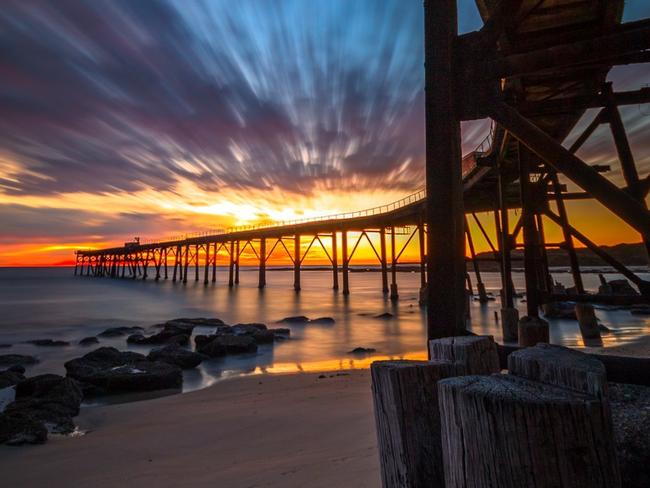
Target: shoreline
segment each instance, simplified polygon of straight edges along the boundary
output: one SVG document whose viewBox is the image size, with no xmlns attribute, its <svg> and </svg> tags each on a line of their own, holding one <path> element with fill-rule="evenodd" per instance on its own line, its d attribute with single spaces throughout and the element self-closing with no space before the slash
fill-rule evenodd
<svg viewBox="0 0 650 488">
<path fill-rule="evenodd" d="M 292 486 L 313 487 L 375 487 L 380 485 L 369 369 L 333 373 L 270 374 L 228 379 L 206 388 L 192 392 L 137 402 L 87 408 L 74 420 L 85 435 L 76 437 L 54 437 L 42 446 L 0 447 L 0 470 L 8 486 L 96 487 L 129 486 L 183 486 L 178 480 L 188 480 L 185 486 L 226 486 L 230 488 L 261 486 L 280 487 Z"/>
</svg>

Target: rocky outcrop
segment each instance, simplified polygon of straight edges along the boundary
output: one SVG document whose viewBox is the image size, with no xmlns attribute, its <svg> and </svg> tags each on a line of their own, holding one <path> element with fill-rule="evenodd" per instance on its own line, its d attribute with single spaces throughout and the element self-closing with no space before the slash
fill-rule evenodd
<svg viewBox="0 0 650 488">
<path fill-rule="evenodd" d="M 26 365 L 36 364 L 38 361 L 34 356 L 15 354 L 7 354 L 5 355 L 0 355 L 0 366 Z"/>
<path fill-rule="evenodd" d="M 357 347 L 347 353 L 352 354 L 367 354 L 372 353 L 377 351 L 373 348 Z"/>
<path fill-rule="evenodd" d="M 99 342 L 99 341 L 95 336 L 91 336 L 81 339 L 78 344 L 82 346 L 88 346 L 92 345 L 100 343 Z"/>
<path fill-rule="evenodd" d="M 189 369 L 198 366 L 202 361 L 204 357 L 203 355 L 190 351 L 179 346 L 179 345 L 174 344 L 155 349 L 148 354 L 147 359 L 151 361 L 159 361 L 177 366 L 183 369 Z"/>
<path fill-rule="evenodd" d="M 163 389 L 174 389 L 182 387 L 182 371 L 178 366 L 158 361 L 150 361 L 144 355 L 132 352 L 123 352 L 111 347 L 102 347 L 83 356 L 67 362 L 65 366 L 68 376 L 95 387 L 94 394 L 109 394 L 122 392 L 149 391 Z"/>
<path fill-rule="evenodd" d="M 210 357 L 217 357 L 229 354 L 233 354 L 252 353 L 257 351 L 257 344 L 254 338 L 248 335 L 221 334 L 223 335 L 203 336 L 197 336 L 195 340 L 197 347 L 197 352 L 204 354 Z"/>
<path fill-rule="evenodd" d="M 331 317 L 321 317 L 314 319 L 310 320 L 310 323 L 317 324 L 321 324 L 330 325 L 335 323 L 335 319 Z"/>
<path fill-rule="evenodd" d="M 290 316 L 284 318 L 277 322 L 280 322 L 278 323 L 297 324 L 304 324 L 309 322 L 310 320 L 308 317 L 304 316 Z"/>
<path fill-rule="evenodd" d="M 73 431 L 75 427 L 72 418 L 78 414 L 83 395 L 79 384 L 73 379 L 51 374 L 32 377 L 21 382 L 16 387 L 16 394 L 15 401 L 9 404 L 0 416 L 0 442 L 14 445 L 26 443 L 43 443 L 47 438 L 48 432 L 65 434 Z"/>
<path fill-rule="evenodd" d="M 9 387 L 17 384 L 25 379 L 23 372 L 16 371 L 11 368 L 0 372 L 0 389 Z"/>
<path fill-rule="evenodd" d="M 114 337 L 119 337 L 131 334 L 135 334 L 143 331 L 143 327 L 134 326 L 130 327 L 124 326 L 114 327 L 106 329 L 102 332 L 98 334 L 98 337 L 103 337 L 107 338 Z"/>
<path fill-rule="evenodd" d="M 165 345 L 170 344 L 185 345 L 189 343 L 189 339 L 195 326 L 195 325 L 188 323 L 181 323 L 177 321 L 170 321 L 165 324 L 160 332 L 149 336 L 145 336 L 142 334 L 135 334 L 128 337 L 127 342 L 132 344 L 145 345 Z"/>
<path fill-rule="evenodd" d="M 38 339 L 27 341 L 27 343 L 38 346 L 49 347 L 57 347 L 66 346 L 70 345 L 70 342 L 61 340 L 43 339 Z"/>
</svg>

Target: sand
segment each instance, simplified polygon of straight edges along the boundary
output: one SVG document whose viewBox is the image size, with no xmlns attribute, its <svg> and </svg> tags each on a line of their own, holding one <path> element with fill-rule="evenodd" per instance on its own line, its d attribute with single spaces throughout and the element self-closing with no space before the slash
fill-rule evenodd
<svg viewBox="0 0 650 488">
<path fill-rule="evenodd" d="M 380 487 L 369 370 L 359 370 L 320 379 L 318 374 L 261 375 L 226 380 L 200 391 L 126 404 L 86 408 L 76 420 L 80 428 L 90 430 L 85 436 L 74 438 L 53 438 L 42 446 L 0 447 L 0 476 L 2 487 L 177 487 L 181 486 L 230 488 L 247 487 Z"/>
</svg>

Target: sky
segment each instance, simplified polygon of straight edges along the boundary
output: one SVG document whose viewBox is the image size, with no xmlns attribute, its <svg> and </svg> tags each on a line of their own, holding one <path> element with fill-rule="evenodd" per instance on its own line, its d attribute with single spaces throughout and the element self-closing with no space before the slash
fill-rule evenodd
<svg viewBox="0 0 650 488">
<path fill-rule="evenodd" d="M 424 174 L 423 12 L 421 0 L 166 0 L 150 1 L 112 0 L 3 0 L 0 22 L 0 266 L 68 264 L 73 260 L 73 249 L 112 246 L 138 236 L 146 239 L 269 221 L 279 221 L 363 209 L 397 200 L 421 188 Z M 587 235 L 601 244 L 638 241 L 637 234 L 593 203 L 571 205 L 570 214 L 585 221 Z M 642 176 L 650 171 L 650 106 L 624 108 L 622 113 Z M 589 162 L 613 164 L 612 180 L 621 182 L 609 133 L 602 127 L 578 155 Z M 650 67 L 641 65 L 615 70 L 610 76 L 617 89 L 635 89 L 650 84 Z M 459 30 L 464 33 L 482 26 L 473 0 L 459 0 Z M 463 150 L 468 153 L 485 137 L 486 120 L 463 125 Z M 650 17 L 650 1 L 627 0 L 625 21 Z M 488 245 L 477 237 L 479 251 Z"/>
</svg>

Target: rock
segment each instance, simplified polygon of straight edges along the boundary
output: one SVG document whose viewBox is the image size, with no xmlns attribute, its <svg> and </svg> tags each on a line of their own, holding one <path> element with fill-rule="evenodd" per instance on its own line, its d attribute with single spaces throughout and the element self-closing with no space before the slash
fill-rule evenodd
<svg viewBox="0 0 650 488">
<path fill-rule="evenodd" d="M 366 354 L 376 352 L 376 349 L 372 348 L 357 347 L 347 353 L 352 354 Z"/>
<path fill-rule="evenodd" d="M 12 344 L 5 343 L 1 343 L 3 344 L 0 344 L 0 348 L 11 348 L 12 346 Z"/>
<path fill-rule="evenodd" d="M 155 345 L 170 344 L 187 345 L 189 342 L 190 334 L 174 333 L 173 331 L 163 330 L 162 332 L 146 337 L 141 334 L 136 334 L 132 335 L 127 338 L 127 343 L 141 345 Z"/>
<path fill-rule="evenodd" d="M 47 439 L 48 431 L 44 423 L 23 414 L 14 412 L 10 413 L 4 412 L 0 414 L 0 442 L 9 445 L 36 444 L 44 443 Z"/>
<path fill-rule="evenodd" d="M 213 357 L 221 356 L 225 354 L 230 354 L 251 353 L 257 351 L 257 345 L 255 340 L 253 337 L 244 335 L 220 335 L 218 336 L 207 336 L 209 337 L 214 337 L 206 343 L 202 339 L 202 344 L 197 349 L 198 352 Z"/>
<path fill-rule="evenodd" d="M 98 388 L 97 394 L 140 391 L 149 391 L 163 389 L 173 389 L 182 387 L 182 370 L 177 366 L 157 361 L 149 361 L 141 354 L 130 352 L 123 352 L 111 347 L 102 347 L 79 358 L 66 362 L 65 366 L 68 376 Z"/>
<path fill-rule="evenodd" d="M 334 324 L 336 320 L 330 317 L 318 317 L 320 318 L 313 319 L 309 321 L 310 323 L 319 324 Z"/>
<path fill-rule="evenodd" d="M 0 355 L 0 366 L 26 365 L 34 364 L 38 362 L 36 358 L 32 356 L 27 355 L 13 354 L 9 354 L 5 355 Z"/>
<path fill-rule="evenodd" d="M 16 372 L 14 373 L 24 374 L 26 370 L 22 365 L 13 365 L 7 369 L 7 371 Z"/>
<path fill-rule="evenodd" d="M 92 336 L 81 339 L 78 344 L 83 346 L 87 346 L 97 344 L 99 343 L 99 341 L 96 337 Z"/>
<path fill-rule="evenodd" d="M 311 320 L 308 317 L 304 316 L 289 316 L 291 317 L 286 317 L 280 320 L 279 323 L 285 323 L 302 324 L 307 323 Z"/>
<path fill-rule="evenodd" d="M 385 312 L 374 316 L 373 318 L 379 319 L 383 319 L 385 320 L 390 319 L 394 317 L 393 314 L 392 314 L 388 312 Z"/>
<path fill-rule="evenodd" d="M 284 340 L 289 338 L 291 333 L 290 329 L 286 328 L 271 328 L 273 329 L 268 329 L 274 334 L 274 338 L 277 340 Z"/>
<path fill-rule="evenodd" d="M 639 294 L 630 284 L 626 279 L 619 279 L 613 280 L 606 282 L 602 276 L 603 275 L 599 275 L 601 282 L 598 293 L 603 295 L 626 296 L 638 296 Z"/>
<path fill-rule="evenodd" d="M 120 327 L 115 327 L 109 328 L 98 334 L 98 337 L 118 337 L 126 335 L 138 333 L 139 331 L 143 331 L 143 327 L 134 326 L 132 327 L 122 326 Z"/>
<path fill-rule="evenodd" d="M 196 348 L 197 352 L 212 358 L 224 356 L 227 354 L 227 349 L 223 344 L 219 343 L 215 340 L 217 336 L 198 336 L 195 338 L 196 344 Z"/>
<path fill-rule="evenodd" d="M 244 336 L 249 336 L 253 338 L 257 344 L 261 344 L 272 343 L 275 339 L 275 333 L 272 331 L 267 329 L 266 325 L 253 323 L 254 324 L 238 324 L 232 327 L 232 331 L 235 335 Z"/>
<path fill-rule="evenodd" d="M 0 441 L 10 444 L 41 443 L 46 441 L 48 432 L 65 434 L 73 431 L 75 427 L 72 418 L 78 414 L 83 395 L 79 384 L 73 379 L 51 374 L 45 374 L 24 380 L 16 386 L 16 400 L 9 404 L 0 416 Z"/>
<path fill-rule="evenodd" d="M 38 339 L 34 340 L 26 341 L 26 343 L 32 344 L 38 346 L 48 347 L 59 346 L 67 346 L 71 344 L 67 341 L 47 339 Z"/>
<path fill-rule="evenodd" d="M 159 361 L 177 366 L 183 369 L 188 369 L 196 367 L 204 360 L 202 355 L 182 348 L 178 345 L 174 344 L 152 350 L 147 357 L 150 361 Z"/>
<path fill-rule="evenodd" d="M 0 389 L 15 385 L 24 380 L 25 378 L 23 374 L 9 369 L 8 370 L 0 371 Z"/>
<path fill-rule="evenodd" d="M 194 326 L 212 326 L 225 325 L 225 322 L 223 320 L 216 318 L 178 318 L 167 322 L 166 324 L 176 323 L 181 324 L 190 324 Z"/>
</svg>

